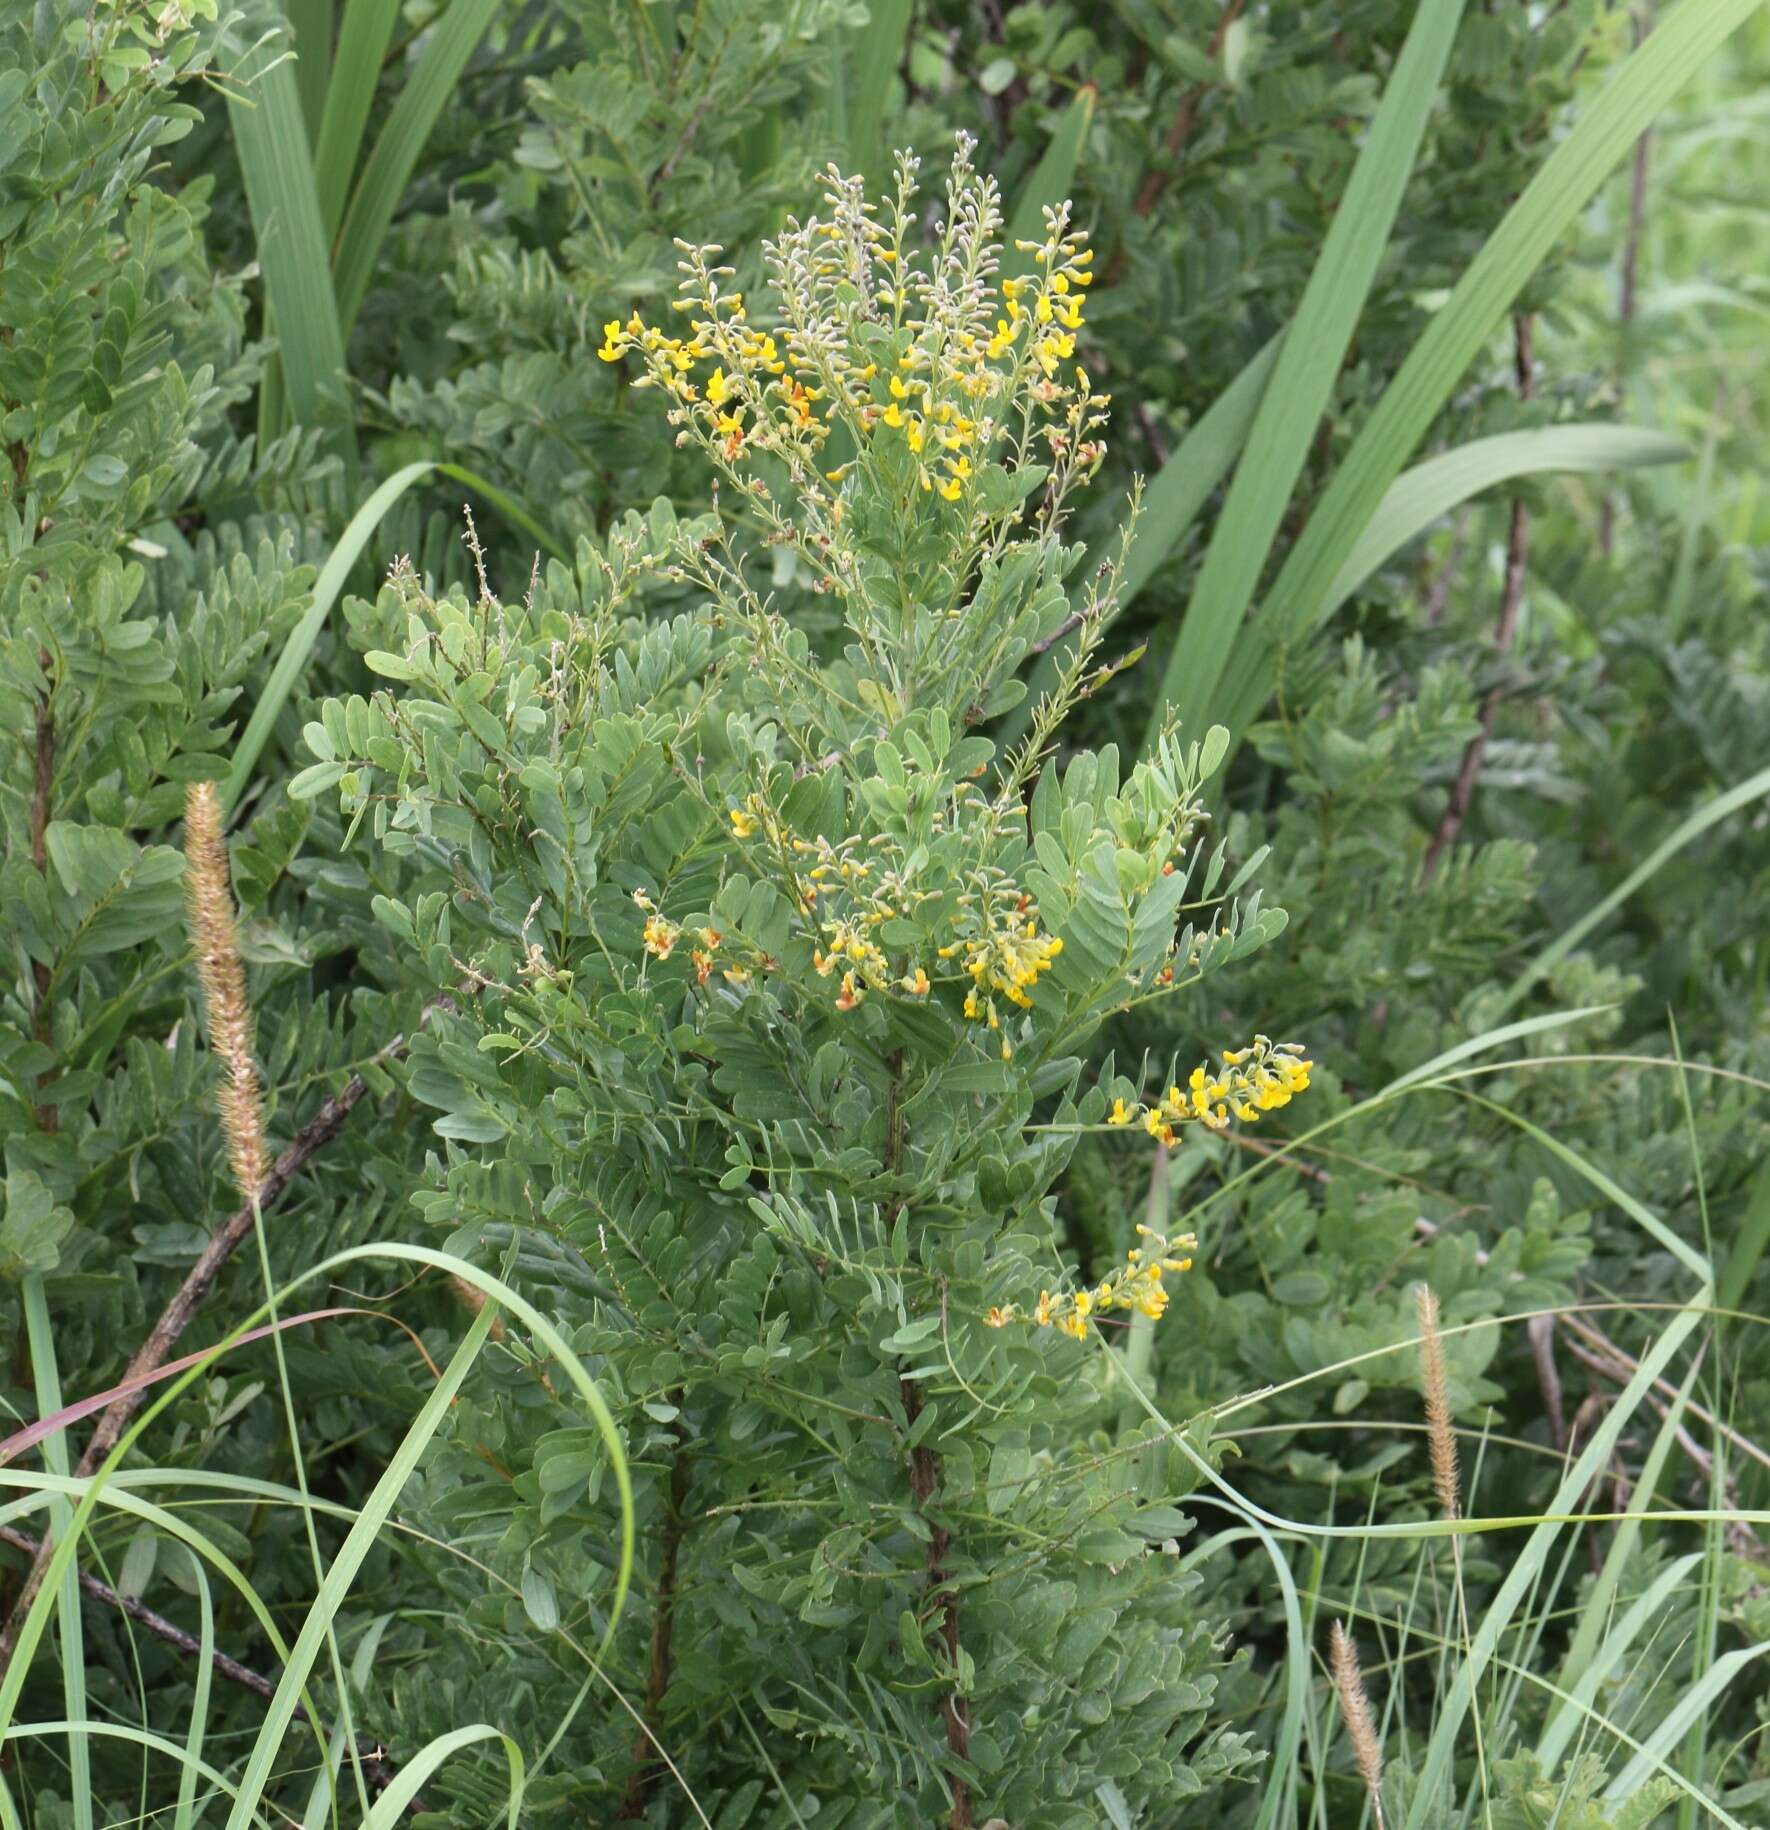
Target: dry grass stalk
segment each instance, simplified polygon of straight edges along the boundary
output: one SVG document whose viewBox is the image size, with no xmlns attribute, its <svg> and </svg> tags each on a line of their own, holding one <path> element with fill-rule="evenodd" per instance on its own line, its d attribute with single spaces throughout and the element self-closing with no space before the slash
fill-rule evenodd
<svg viewBox="0 0 1770 1830">
<path fill-rule="evenodd" d="M 1417 1288 L 1417 1310 L 1420 1334 L 1420 1372 L 1425 1406 L 1433 1476 L 1443 1518 L 1454 1521 L 1460 1514 L 1458 1460 L 1447 1395 L 1447 1381 L 1437 1298 L 1424 1282 Z"/>
<path fill-rule="evenodd" d="M 1340 1621 L 1333 1622 L 1330 1637 L 1330 1663 L 1341 1714 L 1365 1784 L 1378 1830 L 1383 1830 L 1382 1787 L 1382 1751 L 1355 1646 Z"/>
<path fill-rule="evenodd" d="M 248 1204 L 255 1200 L 267 1175 L 269 1156 L 265 1141 L 261 1090 L 253 1052 L 253 1021 L 238 947 L 221 803 L 214 782 L 193 783 L 187 792 L 185 830 L 187 910 L 202 989 L 210 1048 L 222 1063 L 224 1074 L 218 1105 L 235 1184 Z"/>
<path fill-rule="evenodd" d="M 458 1299 L 475 1317 L 483 1310 L 488 1300 L 486 1292 L 468 1279 L 458 1274 L 450 1274 L 449 1281 Z M 495 1316 L 490 1331 L 492 1340 L 503 1341 L 505 1334 L 505 1325 L 501 1316 Z"/>
</svg>

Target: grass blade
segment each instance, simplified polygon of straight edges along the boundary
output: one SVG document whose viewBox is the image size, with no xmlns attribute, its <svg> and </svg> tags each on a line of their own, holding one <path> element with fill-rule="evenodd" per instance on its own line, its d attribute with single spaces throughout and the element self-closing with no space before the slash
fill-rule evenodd
<svg viewBox="0 0 1770 1830">
<path fill-rule="evenodd" d="M 1623 882 L 1568 928 L 1532 962 L 1508 989 L 1498 1008 L 1499 1014 L 1512 1008 L 1536 980 L 1544 975 L 1685 846 L 1732 813 L 1770 793 L 1770 769 L 1764 769 L 1719 796 L 1685 819 Z"/>
<path fill-rule="evenodd" d="M 265 689 L 235 747 L 232 765 L 223 788 L 223 808 L 231 816 L 272 730 L 351 571 L 380 520 L 409 487 L 437 466 L 425 459 L 406 466 L 382 483 L 351 519 L 317 579 L 312 603 L 288 637 Z"/>
<path fill-rule="evenodd" d="M 380 1535 L 381 1528 L 479 1354 L 499 1310 L 489 1302 L 481 1310 L 370 1494 L 333 1562 L 298 1635 L 245 1766 L 227 1823 L 229 1830 L 247 1830 L 268 1785 L 271 1769 L 294 1715 L 299 1693 L 356 1575 Z"/>
<path fill-rule="evenodd" d="M 1095 112 L 1097 92 L 1091 84 L 1078 91 L 1017 198 L 1006 227 L 1000 270 L 1002 277 L 1019 277 L 1031 272 L 1035 264 L 1030 254 L 1016 249 L 1017 240 L 1043 240 L 1045 208 L 1053 208 L 1072 196 L 1082 149 Z"/>
<path fill-rule="evenodd" d="M 350 0 L 340 34 L 336 61 L 325 93 L 323 119 L 318 132 L 315 177 L 323 226 L 328 239 L 335 236 L 342 221 L 370 109 L 399 13 L 399 0 Z"/>
<path fill-rule="evenodd" d="M 193 1682 L 190 1725 L 185 1746 L 185 1760 L 175 1812 L 174 1830 L 192 1830 L 195 1817 L 195 1787 L 203 1753 L 213 1672 L 215 1633 L 213 1597 L 201 1559 L 192 1551 L 187 1552 L 199 1605 L 199 1655 Z"/>
<path fill-rule="evenodd" d="M 1281 350 L 1273 380 L 1255 420 L 1165 670 L 1144 746 L 1154 741 L 1172 708 L 1187 729 L 1203 728 L 1297 479 L 1301 472 L 1395 220 L 1463 10 L 1462 0 L 1421 0 Z"/>
<path fill-rule="evenodd" d="M 267 38 L 255 46 L 240 74 L 244 88 L 228 86 L 228 108 L 254 226 L 269 315 L 280 341 L 281 367 L 288 403 L 297 424 L 334 426 L 337 446 L 355 468 L 355 427 L 341 411 L 346 374 L 344 348 L 294 67 L 279 39 Z"/>
<path fill-rule="evenodd" d="M 337 318 L 346 331 L 354 323 L 393 215 L 436 120 L 453 95 L 463 69 L 497 11 L 499 0 L 453 0 L 413 69 L 368 160 L 340 231 L 334 275 Z"/>
<path fill-rule="evenodd" d="M 436 1737 L 400 1768 L 400 1772 L 376 1802 L 366 1822 L 364 1830 L 393 1830 L 419 1789 L 446 1759 L 466 1746 L 488 1739 L 501 1742 L 511 1776 L 508 1824 L 510 1830 L 516 1830 L 524 1792 L 524 1762 L 519 1747 L 510 1736 L 489 1725 L 477 1723 Z"/>
<path fill-rule="evenodd" d="M 1665 1768 L 1665 1757 L 1677 1739 L 1746 1666 L 1770 1650 L 1770 1640 L 1736 1650 L 1718 1659 L 1682 1693 L 1633 1758 L 1614 1779 L 1604 1795 L 1609 1803 L 1626 1801 L 1652 1774 Z"/>
<path fill-rule="evenodd" d="M 377 526 L 402 495 L 415 483 L 434 470 L 486 497 L 500 513 L 554 557 L 569 565 L 571 558 L 558 541 L 511 496 L 462 466 L 420 459 L 403 467 L 379 486 L 352 517 L 316 581 L 312 603 L 287 638 L 281 655 L 237 745 L 223 791 L 224 808 L 230 816 L 250 779 L 264 747 L 351 572 Z"/>
<path fill-rule="evenodd" d="M 1145 491 L 1138 535 L 1126 559 L 1119 597 L 1121 608 L 1137 595 L 1181 540 L 1213 492 L 1219 487 L 1243 448 L 1279 354 L 1280 338 L 1274 337 L 1248 363 L 1186 435 Z M 1041 696 L 1049 690 L 1075 642 L 1072 634 L 1043 655 L 1032 676 L 1026 697 L 1003 719 L 996 734 L 999 747 L 1004 749 L 1020 739 Z M 1105 555 L 1097 552 L 1088 554 L 1080 570 L 1084 577 L 1095 569 Z"/>
<path fill-rule="evenodd" d="M 1489 1605 L 1437 1713 L 1432 1733 L 1419 1768 L 1412 1806 L 1402 1830 L 1421 1830 L 1436 1821 L 1441 1789 L 1450 1777 L 1459 1735 L 1481 1679 L 1522 1601 L 1541 1573 L 1567 1518 L 1574 1515 L 1584 1489 L 1604 1468 L 1641 1401 L 1689 1337 L 1704 1322 L 1709 1293 L 1706 1287 L 1695 1302 L 1678 1313 L 1644 1356 L 1639 1368 L 1614 1401 L 1560 1484 L 1541 1523 L 1533 1529 Z"/>
<path fill-rule="evenodd" d="M 305 127 L 311 139 L 318 131 L 333 69 L 331 55 L 334 20 L 334 0 L 284 0 L 284 9 L 288 17 L 297 61 L 295 73 Z M 345 0 L 352 11 L 361 0 Z"/>
<path fill-rule="evenodd" d="M 1718 47 L 1757 10 L 1758 0 L 1681 0 L 1622 64 L 1549 157 L 1475 257 L 1398 372 L 1336 473 L 1275 583 L 1265 608 L 1243 636 L 1212 711 L 1239 735 L 1266 699 L 1276 651 L 1319 621 L 1319 606 L 1392 482 L 1525 283 L 1657 115 Z"/>
<path fill-rule="evenodd" d="M 1326 593 L 1317 614 L 1326 619 L 1404 547 L 1444 515 L 1483 491 L 1520 477 L 1546 473 L 1579 473 L 1637 468 L 1683 461 L 1691 455 L 1687 447 L 1671 436 L 1639 428 L 1593 423 L 1560 425 L 1516 431 L 1477 439 L 1427 460 L 1400 476 L 1389 489 Z"/>
<path fill-rule="evenodd" d="M 54 1336 L 42 1272 L 30 1272 L 21 1280 L 20 1295 L 39 1417 L 53 1416 L 63 1408 Z M 84 1723 L 87 1717 L 84 1638 L 77 1565 L 68 1562 L 57 1589 L 57 1611 L 66 1713 L 71 1723 Z M 83 1733 L 69 1733 L 69 1758 L 73 1816 L 76 1830 L 91 1830 L 94 1824 L 89 1742 Z M 58 1431 L 42 1440 L 41 1452 L 44 1465 L 54 1476 L 68 1476 L 67 1433 Z M 55 1498 L 50 1507 L 51 1528 L 58 1540 L 69 1532 L 74 1510 L 65 1497 Z"/>
<path fill-rule="evenodd" d="M 1770 1163 L 1766 1163 L 1754 1184 L 1718 1286 L 1717 1303 L 1722 1310 L 1738 1309 L 1751 1277 L 1770 1242 Z"/>
<path fill-rule="evenodd" d="M 869 19 L 853 42 L 854 81 L 844 92 L 846 126 L 847 172 L 864 174 L 875 191 L 888 170 L 882 128 L 891 84 L 902 62 L 913 13 L 913 0 L 869 0 Z"/>
</svg>

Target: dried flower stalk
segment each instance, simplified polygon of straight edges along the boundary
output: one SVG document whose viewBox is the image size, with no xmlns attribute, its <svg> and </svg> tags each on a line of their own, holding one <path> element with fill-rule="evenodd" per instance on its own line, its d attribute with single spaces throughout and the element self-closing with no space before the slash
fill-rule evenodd
<svg viewBox="0 0 1770 1830">
<path fill-rule="evenodd" d="M 187 911 L 202 990 L 210 1048 L 222 1063 L 224 1078 L 217 1100 L 234 1182 L 247 1204 L 255 1200 L 268 1171 L 269 1157 L 265 1141 L 261 1089 L 253 1053 L 253 1022 L 238 945 L 220 798 L 213 782 L 191 784 L 186 797 L 185 842 Z"/>
<path fill-rule="evenodd" d="M 1443 1518 L 1453 1520 L 1460 1516 L 1458 1460 L 1447 1395 L 1447 1383 L 1438 1302 L 1430 1287 L 1422 1283 L 1417 1290 L 1417 1310 L 1420 1333 L 1420 1373 L 1425 1406 L 1433 1476 Z"/>
<path fill-rule="evenodd" d="M 1370 1800 L 1377 1830 L 1383 1830 L 1384 1821 L 1381 1796 L 1382 1778 L 1382 1753 L 1355 1646 L 1340 1621 L 1333 1622 L 1330 1637 L 1330 1662 L 1340 1709 Z"/>
</svg>

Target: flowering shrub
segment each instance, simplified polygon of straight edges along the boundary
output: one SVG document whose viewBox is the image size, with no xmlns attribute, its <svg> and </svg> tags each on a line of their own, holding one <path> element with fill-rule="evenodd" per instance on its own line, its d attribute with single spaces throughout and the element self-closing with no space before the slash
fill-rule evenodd
<svg viewBox="0 0 1770 1830">
<path fill-rule="evenodd" d="M 393 985 L 454 1000 L 413 1043 L 411 1084 L 443 1143 L 421 1205 L 459 1250 L 507 1253 L 572 1328 L 620 1406 L 650 1555 L 609 1674 L 645 1723 L 610 1705 L 586 1741 L 614 1812 L 665 1823 L 763 1782 L 857 1823 L 1071 1825 L 1232 1776 L 1251 1758 L 1237 1735 L 1205 1729 L 1220 1646 L 1197 1624 L 1172 1546 L 1188 1522 L 1138 1489 L 1094 1331 L 1161 1312 L 1185 1242 L 1153 1238 L 1091 1285 L 1056 1262 L 1051 1189 L 1079 1135 L 1148 1110 L 1157 1132 L 1250 1119 L 1307 1085 L 1300 1051 L 1260 1041 L 1146 1108 L 1137 1083 L 1084 1053 L 1106 1017 L 1197 983 L 1274 936 L 1284 918 L 1251 895 L 1228 901 L 1200 792 L 1223 746 L 1168 736 L 1128 773 L 1112 749 L 1049 761 L 1060 719 L 1097 679 L 1118 569 L 1073 581 L 1063 505 L 1098 461 L 1104 402 L 1075 356 L 1089 257 L 1062 209 L 1004 279 L 995 186 L 959 159 L 929 264 L 911 256 L 912 161 L 884 213 L 832 174 L 826 220 L 792 225 L 768 253 L 778 308 L 763 328 L 707 248 L 683 250 L 684 335 L 613 323 L 604 353 L 639 359 L 665 413 L 722 477 L 721 513 L 680 521 L 663 502 L 537 580 L 525 604 L 428 596 L 400 570 L 355 630 L 388 691 L 323 707 L 298 795 L 332 789 L 371 845 L 383 942 L 364 951 Z M 497 1547 L 532 1608 L 593 1621 L 609 1599 L 602 1461 L 582 1430 L 556 1429 L 514 1347 L 506 1386 L 458 1423 L 458 1451 L 431 1469 L 428 1503 L 443 1518 L 474 1511 L 494 1453 L 522 1502 Z M 1082 641 L 1022 747 L 1001 757 L 976 726 L 1015 698 L 1019 664 L 1066 626 Z M 769 601 L 769 563 L 813 578 L 841 615 L 827 645 L 784 623 Z M 1041 1287 L 1034 1315 L 1073 1340 L 1004 1326 Z"/>
</svg>

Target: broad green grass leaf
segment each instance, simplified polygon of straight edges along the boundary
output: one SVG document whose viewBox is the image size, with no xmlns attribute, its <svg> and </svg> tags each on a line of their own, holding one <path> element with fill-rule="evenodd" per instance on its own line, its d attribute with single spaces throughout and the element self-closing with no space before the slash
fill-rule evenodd
<svg viewBox="0 0 1770 1830">
<path fill-rule="evenodd" d="M 332 74 L 331 52 L 334 23 L 334 0 L 283 0 L 297 61 L 295 73 L 305 127 L 310 138 L 318 134 Z M 363 0 L 345 0 L 348 26 L 348 13 L 359 10 Z"/>
<path fill-rule="evenodd" d="M 418 159 L 439 115 L 452 98 L 461 73 L 498 9 L 498 0 L 454 0 L 429 36 L 370 155 L 340 231 L 334 274 L 337 318 L 346 330 L 353 324 L 379 256 L 385 236 Z"/>
<path fill-rule="evenodd" d="M 883 144 L 884 118 L 891 85 L 902 61 L 914 10 L 913 0 L 868 0 L 868 22 L 852 40 L 850 50 L 853 75 L 843 92 L 846 129 L 846 172 L 864 174 L 875 191 L 888 172 L 887 151 Z"/>
<path fill-rule="evenodd" d="M 1770 1241 L 1770 1161 L 1760 1171 L 1739 1224 L 1718 1288 L 1717 1303 L 1722 1310 L 1738 1309 L 1747 1286 Z"/>
<path fill-rule="evenodd" d="M 1147 750 L 1172 709 L 1186 729 L 1202 728 L 1318 427 L 1391 232 L 1462 15 L 1462 0 L 1421 0 L 1281 350 L 1272 380 L 1255 420 L 1164 672 L 1145 742 Z"/>
<path fill-rule="evenodd" d="M 135 1745 L 159 1754 L 184 1768 L 194 1779 L 199 1776 L 223 1796 L 237 1797 L 236 1788 L 222 1772 L 206 1763 L 192 1762 L 187 1749 L 150 1731 L 128 1724 L 82 1719 L 74 1720 L 48 1720 L 13 1726 L 0 1733 L 0 1745 L 74 1733 L 91 1734 Z M 7 1817 L 4 1780 L 0 1778 L 0 1826 L 18 1824 L 22 1830 L 22 1819 Z M 256 1814 L 252 1823 L 268 1828 L 268 1819 Z"/>
<path fill-rule="evenodd" d="M 1604 1795 L 1607 1803 L 1625 1802 L 1653 1773 L 1669 1770 L 1666 1758 L 1677 1739 L 1746 1667 L 1770 1650 L 1770 1640 L 1735 1650 L 1717 1659 L 1681 1693 L 1629 1763 L 1616 1775 Z"/>
<path fill-rule="evenodd" d="M 1276 580 L 1263 610 L 1243 633 L 1229 671 L 1186 684 L 1188 705 L 1200 697 L 1240 735 L 1270 691 L 1278 649 L 1319 623 L 1321 604 L 1392 482 L 1525 283 L 1658 114 L 1723 42 L 1758 9 L 1758 0 L 1681 0 L 1622 64 L 1548 158 L 1476 256 L 1407 358 L 1336 473 Z"/>
<path fill-rule="evenodd" d="M 1524 476 L 1620 470 L 1685 461 L 1692 453 L 1678 439 L 1650 430 L 1594 423 L 1559 425 L 1515 431 L 1477 439 L 1432 458 L 1402 474 L 1388 490 L 1326 594 L 1318 614 L 1325 620 L 1393 557 L 1441 517 L 1483 491 Z"/>
<path fill-rule="evenodd" d="M 1596 1646 L 1590 1661 L 1583 1664 L 1577 1682 L 1564 1673 L 1560 1681 L 1569 1692 L 1552 1713 L 1535 1750 L 1545 1771 L 1554 1771 L 1593 1703 L 1598 1690 L 1703 1559 L 1703 1551 L 1686 1553 L 1662 1570 L 1646 1590 L 1634 1600 Z M 1582 1632 L 1590 1622 L 1596 1631 L 1602 1628 L 1607 1600 L 1614 1590 L 1604 1590 L 1604 1603 L 1582 1607 L 1580 1626 Z"/>
<path fill-rule="evenodd" d="M 1566 1026 L 1609 1010 L 1612 1006 L 1595 1006 L 1555 1012 L 1493 1028 L 1454 1046 L 1388 1084 L 1376 1097 L 1384 1099 L 1433 1080 L 1450 1068 L 1508 1042 L 1547 1030 Z"/>
<path fill-rule="evenodd" d="M 399 0 L 351 0 L 345 11 L 334 69 L 325 93 L 323 121 L 316 142 L 315 178 L 323 226 L 328 239 L 336 235 L 344 213 L 374 95 L 399 13 Z"/>
<path fill-rule="evenodd" d="M 1259 351 L 1189 430 L 1144 493 L 1142 515 L 1125 566 L 1119 596 L 1121 608 L 1136 596 L 1182 539 L 1213 492 L 1221 485 L 1243 447 L 1278 357 L 1281 339 L 1275 337 Z M 1020 739 L 1041 696 L 1050 690 L 1062 661 L 1074 646 L 1070 635 L 1041 657 L 1025 697 L 1003 720 L 997 732 L 997 744 L 1004 749 Z M 1084 576 L 1096 568 L 1105 555 L 1091 551 L 1080 569 Z"/>
<path fill-rule="evenodd" d="M 355 468 L 355 427 L 341 412 L 346 376 L 344 346 L 293 61 L 286 54 L 286 43 L 273 36 L 259 42 L 245 63 L 239 83 L 228 85 L 228 109 L 254 227 L 270 317 L 274 319 L 287 402 L 297 424 L 329 426 L 350 467 Z"/>
</svg>

